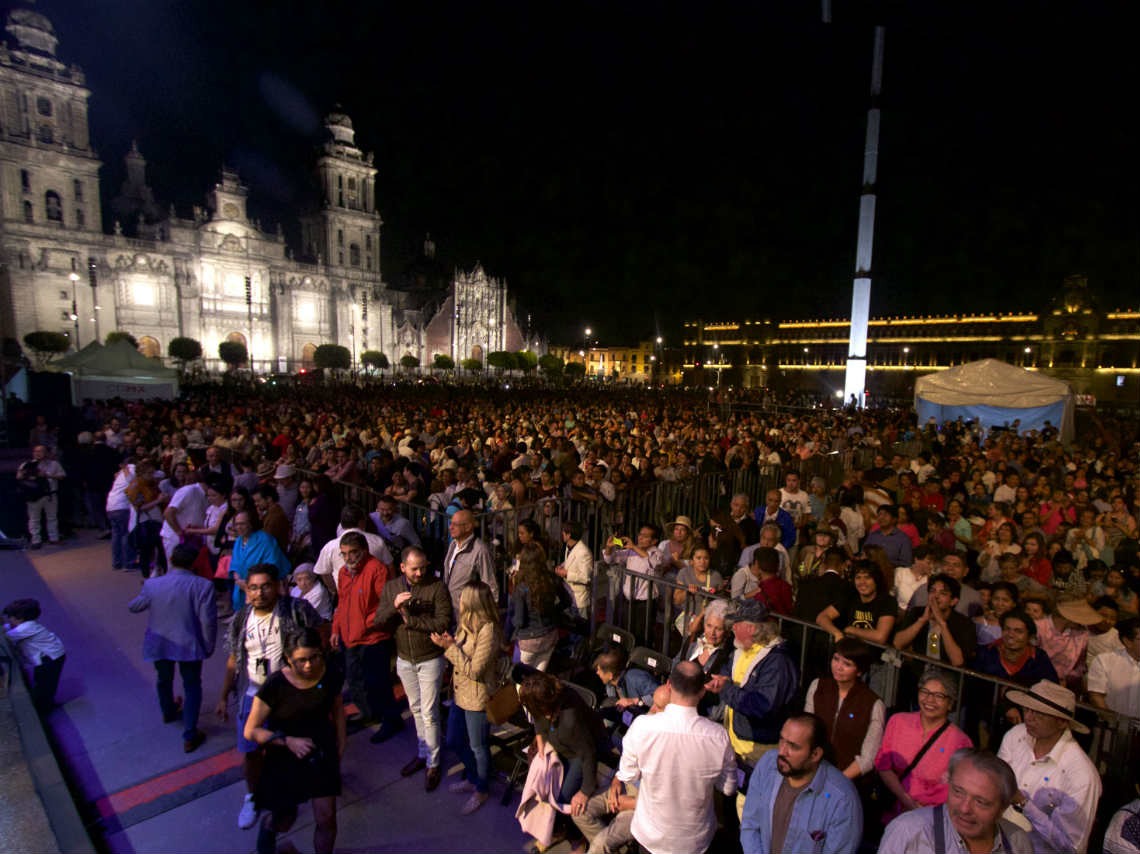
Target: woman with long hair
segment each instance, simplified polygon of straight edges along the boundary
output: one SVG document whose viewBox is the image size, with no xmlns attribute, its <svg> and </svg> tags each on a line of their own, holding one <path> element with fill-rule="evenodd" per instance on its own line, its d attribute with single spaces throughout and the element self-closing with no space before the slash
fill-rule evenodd
<svg viewBox="0 0 1140 854">
<path fill-rule="evenodd" d="M 341 693 L 344 675 L 327 664 L 318 629 L 306 628 L 289 633 L 283 640 L 285 666 L 268 677 L 255 696 L 243 736 L 265 748 L 264 768 L 254 793 L 255 806 L 264 813 L 257 839 L 258 854 L 270 854 L 276 850 L 276 834 L 289 830 L 296 820 L 298 805 L 311 801 L 314 819 L 314 850 L 320 854 L 333 851 L 336 835 L 336 798 L 341 792 L 340 763 L 346 742 L 346 720 Z"/>
<path fill-rule="evenodd" d="M 507 622 L 512 628 L 510 639 L 518 643 L 521 662 L 542 671 L 546 670 L 558 641 L 560 618 L 572 605 L 569 594 L 561 579 L 548 568 L 544 550 L 535 542 L 528 542 L 521 547 L 518 557 L 519 567 L 509 605 Z"/>
<path fill-rule="evenodd" d="M 490 586 L 478 579 L 471 579 L 461 591 L 458 625 L 454 638 L 448 633 L 430 633 L 431 641 L 444 649 L 444 655 L 453 666 L 454 708 L 448 716 L 446 741 L 449 748 L 458 753 L 464 765 L 463 779 L 448 788 L 455 794 L 471 793 L 461 810 L 463 816 L 478 810 L 488 798 L 490 765 L 489 735 L 490 729 L 485 709 L 495 686 L 498 652 L 503 643 L 498 610 Z"/>
</svg>

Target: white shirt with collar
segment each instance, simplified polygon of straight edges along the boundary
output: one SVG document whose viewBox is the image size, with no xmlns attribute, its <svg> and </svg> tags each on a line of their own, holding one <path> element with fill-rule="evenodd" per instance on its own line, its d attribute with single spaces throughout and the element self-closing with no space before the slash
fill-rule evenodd
<svg viewBox="0 0 1140 854">
<path fill-rule="evenodd" d="M 1032 825 L 1031 835 L 1037 848 L 1062 852 L 1087 851 L 1097 805 L 1102 789 L 1101 779 L 1093 763 L 1067 729 L 1049 752 L 1039 760 L 1034 755 L 1034 741 L 1023 722 L 1010 730 L 1003 739 L 998 756 L 1009 764 L 1015 773 L 1019 789 L 1028 796 L 1023 812 Z"/>
<path fill-rule="evenodd" d="M 1099 655 L 1093 661 L 1088 672 L 1088 691 L 1104 695 L 1108 708 L 1119 714 L 1140 718 L 1140 663 L 1122 647 Z"/>
<path fill-rule="evenodd" d="M 616 775 L 623 783 L 639 783 L 639 792 L 630 831 L 640 844 L 653 854 L 672 854 L 682 839 L 684 850 L 704 851 L 711 843 L 717 824 L 713 801 L 714 788 L 729 797 L 735 793 L 737 784 L 735 755 L 724 727 L 699 715 L 696 708 L 670 703 L 661 713 L 636 717 L 624 738 L 620 765 Z"/>
<path fill-rule="evenodd" d="M 369 553 L 390 568 L 394 568 L 391 555 L 383 539 L 378 535 L 358 529 L 344 529 L 338 525 L 337 536 L 323 546 L 316 562 L 313 570 L 316 575 L 331 575 L 333 588 L 337 589 L 339 574 L 344 564 L 340 551 L 340 539 L 345 533 L 354 532 L 363 534 L 367 542 Z"/>
</svg>

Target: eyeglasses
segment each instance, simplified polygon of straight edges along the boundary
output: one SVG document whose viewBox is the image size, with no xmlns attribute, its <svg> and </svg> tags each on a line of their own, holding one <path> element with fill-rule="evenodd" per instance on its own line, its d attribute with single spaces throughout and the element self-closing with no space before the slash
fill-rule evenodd
<svg viewBox="0 0 1140 854">
<path fill-rule="evenodd" d="M 304 666 L 321 662 L 323 658 L 321 654 L 307 657 L 303 656 L 295 656 L 291 659 L 294 666 Z"/>
<path fill-rule="evenodd" d="M 931 691 L 921 687 L 918 691 L 918 696 L 921 698 L 931 698 L 941 702 L 948 702 L 952 699 L 950 695 L 944 693 Z"/>
</svg>

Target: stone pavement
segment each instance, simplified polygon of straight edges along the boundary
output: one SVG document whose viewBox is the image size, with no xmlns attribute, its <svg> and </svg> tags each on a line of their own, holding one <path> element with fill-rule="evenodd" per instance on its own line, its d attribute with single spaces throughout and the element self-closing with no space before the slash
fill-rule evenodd
<svg viewBox="0 0 1140 854">
<path fill-rule="evenodd" d="M 146 616 L 130 614 L 125 607 L 142 583 L 137 573 L 111 571 L 109 543 L 86 531 L 66 545 L 34 552 L 0 551 L 0 576 L 6 579 L 4 601 L 31 595 L 41 600 L 43 623 L 60 636 L 68 651 L 58 696 L 60 704 L 47 719 L 49 733 L 96 847 L 112 852 L 251 852 L 255 846 L 255 830 L 239 831 L 235 820 L 245 789 L 236 752 L 234 724 L 217 722 L 212 713 L 225 669 L 221 646 L 203 669 L 204 699 L 201 723 L 209 738 L 193 755 L 184 755 L 178 725 L 162 725 L 155 694 L 153 670 L 140 656 Z M 342 766 L 343 794 L 339 801 L 337 849 L 365 852 L 428 851 L 521 851 L 526 841 L 514 817 L 518 796 L 499 806 L 504 780 L 494 780 L 489 802 L 469 818 L 458 815 L 464 797 L 447 793 L 448 779 L 430 796 L 422 790 L 422 774 L 407 781 L 399 776 L 399 768 L 416 753 L 414 731 L 409 720 L 405 731 L 384 745 L 370 745 L 367 730 L 351 736 Z M 304 806 L 294 830 L 280 839 L 303 851 L 312 851 L 311 812 Z M 0 842 L 0 851 L 18 848 Z"/>
</svg>

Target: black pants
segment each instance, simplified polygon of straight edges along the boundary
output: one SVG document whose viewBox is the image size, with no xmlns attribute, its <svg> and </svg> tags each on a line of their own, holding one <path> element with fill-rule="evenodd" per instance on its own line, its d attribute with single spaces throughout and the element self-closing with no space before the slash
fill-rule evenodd
<svg viewBox="0 0 1140 854">
<path fill-rule="evenodd" d="M 392 640 L 386 640 L 373 644 L 352 646 L 345 649 L 346 678 L 353 700 L 359 709 L 364 720 L 379 721 L 382 725 L 399 726 L 402 722 L 398 705 L 394 699 L 391 671 L 392 661 Z"/>
<path fill-rule="evenodd" d="M 183 733 L 183 741 L 190 741 L 196 734 L 202 698 L 202 685 L 201 681 L 202 661 L 185 661 L 159 660 L 154 662 L 157 675 L 157 691 L 160 707 L 164 717 L 172 717 L 177 710 L 173 692 L 174 674 L 176 663 L 182 677 L 184 696 L 182 709 Z"/>
<path fill-rule="evenodd" d="M 41 715 L 47 714 L 55 704 L 55 694 L 57 690 L 66 656 L 65 654 L 56 659 L 43 658 L 40 664 L 33 669 L 33 683 L 30 688 L 30 693 L 34 704 Z"/>
</svg>

